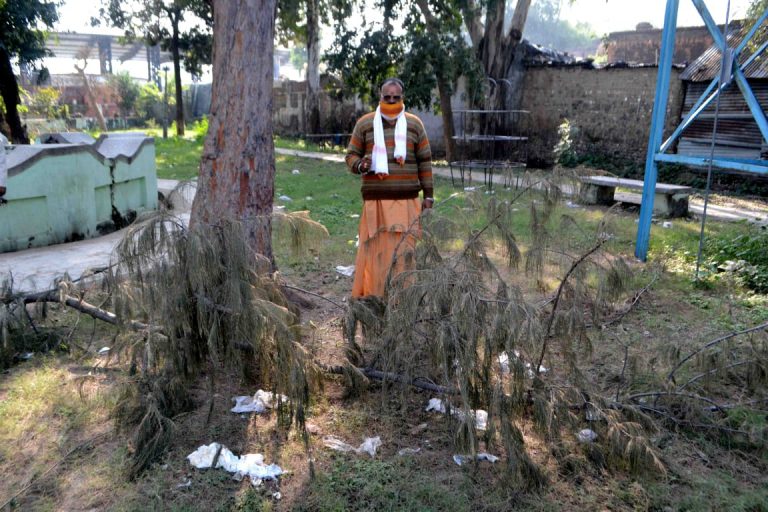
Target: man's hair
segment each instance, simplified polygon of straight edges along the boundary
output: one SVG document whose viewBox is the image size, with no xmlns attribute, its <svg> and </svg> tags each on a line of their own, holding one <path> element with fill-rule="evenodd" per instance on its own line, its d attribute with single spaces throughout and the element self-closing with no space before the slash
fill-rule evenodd
<svg viewBox="0 0 768 512">
<path fill-rule="evenodd" d="M 385 79 L 382 83 L 380 87 L 380 91 L 386 86 L 390 84 L 395 84 L 399 86 L 401 90 L 401 92 L 404 92 L 404 85 L 402 81 L 398 78 L 394 77 L 390 77 L 390 78 Z"/>
</svg>

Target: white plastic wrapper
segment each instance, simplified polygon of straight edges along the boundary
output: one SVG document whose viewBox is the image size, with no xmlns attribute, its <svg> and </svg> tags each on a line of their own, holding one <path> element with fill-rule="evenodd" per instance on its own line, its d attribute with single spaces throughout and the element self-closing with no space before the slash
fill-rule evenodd
<svg viewBox="0 0 768 512">
<path fill-rule="evenodd" d="M 347 277 L 352 277 L 354 274 L 355 269 L 355 265 L 351 265 L 347 266 L 337 265 L 335 268 L 336 272 Z"/>
<path fill-rule="evenodd" d="M 494 463 L 498 461 L 499 457 L 488 453 L 482 452 L 484 453 L 479 453 L 474 457 L 479 461 L 488 461 Z M 473 457 L 469 455 L 453 455 L 453 459 L 456 464 L 460 466 L 464 464 L 473 460 Z"/>
<path fill-rule="evenodd" d="M 577 433 L 577 438 L 579 442 L 584 443 L 591 443 L 595 441 L 598 437 L 597 433 L 590 429 L 583 429 Z"/>
<path fill-rule="evenodd" d="M 379 436 L 367 438 L 357 448 L 333 436 L 327 436 L 322 440 L 325 446 L 334 450 L 344 452 L 354 452 L 359 454 L 368 453 L 371 457 L 375 456 L 377 450 L 382 444 L 381 440 Z"/>
<path fill-rule="evenodd" d="M 230 411 L 234 413 L 250 413 L 248 412 L 263 413 L 268 409 L 276 407 L 277 402 L 275 393 L 259 390 L 252 396 L 237 396 L 232 398 L 236 405 Z M 288 401 L 288 396 L 282 395 L 280 397 L 283 403 Z"/>
<path fill-rule="evenodd" d="M 220 450 L 219 457 L 216 464 L 216 468 L 221 468 L 228 472 L 241 476 L 249 476 L 253 484 L 256 480 L 275 479 L 284 472 L 277 464 L 264 465 L 264 458 L 262 454 L 246 454 L 241 457 L 234 455 L 229 449 L 222 445 L 214 442 L 208 445 L 202 445 L 194 452 L 187 456 L 190 464 L 199 469 L 211 468 L 216 453 Z"/>
<path fill-rule="evenodd" d="M 483 410 L 472 410 L 471 413 L 475 420 L 475 427 L 479 430 L 486 430 L 487 427 L 488 415 L 487 411 Z M 426 410 L 427 412 L 434 411 L 446 414 L 446 408 L 444 403 L 441 399 L 433 398 L 429 400 Z M 451 413 L 459 419 L 464 419 L 464 411 L 457 409 L 452 409 Z"/>
</svg>

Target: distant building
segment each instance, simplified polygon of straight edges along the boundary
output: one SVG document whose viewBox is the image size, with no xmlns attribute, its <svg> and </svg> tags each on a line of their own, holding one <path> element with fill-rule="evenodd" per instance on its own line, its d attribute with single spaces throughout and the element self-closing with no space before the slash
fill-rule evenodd
<svg viewBox="0 0 768 512">
<path fill-rule="evenodd" d="M 658 64 L 662 33 L 662 29 L 655 28 L 649 23 L 639 23 L 634 31 L 613 32 L 608 35 L 600 50 L 600 55 L 606 55 L 608 64 L 623 62 L 633 64 Z M 675 50 L 673 58 L 673 64 L 686 65 L 694 61 L 708 49 L 713 43 L 711 35 L 705 26 L 697 27 L 678 27 L 676 31 Z M 735 21 L 731 23 L 732 30 L 738 30 L 742 22 Z"/>
</svg>

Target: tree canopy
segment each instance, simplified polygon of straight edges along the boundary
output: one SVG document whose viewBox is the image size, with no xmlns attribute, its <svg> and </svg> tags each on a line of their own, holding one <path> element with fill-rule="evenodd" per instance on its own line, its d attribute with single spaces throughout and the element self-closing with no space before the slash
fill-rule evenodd
<svg viewBox="0 0 768 512">
<path fill-rule="evenodd" d="M 52 53 L 45 47 L 46 33 L 42 27 L 51 28 L 58 19 L 57 9 L 60 5 L 61 1 L 25 0 L 0 0 L 0 94 L 5 105 L 5 113 L 0 112 L 0 130 L 6 131 L 2 127 L 7 121 L 9 138 L 17 143 L 29 143 L 28 138 L 20 121 L 17 108 L 20 103 L 18 87 L 11 65 L 11 59 L 15 59 L 21 64 L 34 64 Z"/>
<path fill-rule="evenodd" d="M 184 135 L 184 114 L 181 81 L 181 62 L 183 56 L 184 68 L 193 75 L 201 75 L 202 65 L 211 63 L 213 11 L 211 0 L 134 0 L 127 2 L 120 0 L 101 0 L 102 4 L 97 17 L 92 18 L 92 24 L 97 25 L 104 21 L 125 31 L 125 36 L 129 39 L 143 38 L 149 44 L 160 44 L 161 48 L 172 52 L 176 92 L 176 126 L 178 135 Z"/>
</svg>

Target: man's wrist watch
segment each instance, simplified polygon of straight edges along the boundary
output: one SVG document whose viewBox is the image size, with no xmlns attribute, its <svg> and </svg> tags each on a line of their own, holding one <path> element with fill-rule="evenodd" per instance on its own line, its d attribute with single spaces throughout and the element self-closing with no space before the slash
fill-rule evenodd
<svg viewBox="0 0 768 512">
<path fill-rule="evenodd" d="M 434 198 L 432 197 L 428 197 L 424 198 L 424 201 L 428 201 L 432 203 L 434 203 Z"/>
</svg>

